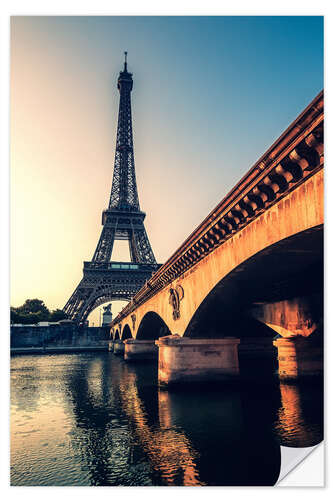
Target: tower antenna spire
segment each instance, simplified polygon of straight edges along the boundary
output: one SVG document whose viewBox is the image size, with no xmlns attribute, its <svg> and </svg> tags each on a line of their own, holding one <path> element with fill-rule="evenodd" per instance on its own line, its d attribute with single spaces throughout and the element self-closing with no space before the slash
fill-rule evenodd
<svg viewBox="0 0 333 500">
<path fill-rule="evenodd" d="M 124 71 L 127 72 L 127 51 L 124 52 L 125 57 L 124 66 Z"/>
</svg>

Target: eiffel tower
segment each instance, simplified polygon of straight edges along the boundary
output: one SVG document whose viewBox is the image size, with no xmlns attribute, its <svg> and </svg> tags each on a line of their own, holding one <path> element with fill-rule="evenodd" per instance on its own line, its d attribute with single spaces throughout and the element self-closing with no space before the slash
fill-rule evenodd
<svg viewBox="0 0 333 500">
<path fill-rule="evenodd" d="M 104 303 L 114 300 L 130 300 L 160 266 L 156 261 L 144 225 L 145 213 L 140 210 L 135 173 L 131 109 L 131 93 L 133 86 L 132 74 L 127 71 L 127 52 L 125 52 L 124 69 L 119 74 L 117 87 L 120 93 L 120 98 L 114 170 L 109 206 L 102 214 L 102 231 L 95 252 L 91 261 L 84 262 L 82 279 L 63 309 L 70 319 L 81 324 L 85 322 L 91 311 Z M 131 262 L 120 262 L 110 261 L 115 240 L 127 240 L 129 244 Z"/>
</svg>

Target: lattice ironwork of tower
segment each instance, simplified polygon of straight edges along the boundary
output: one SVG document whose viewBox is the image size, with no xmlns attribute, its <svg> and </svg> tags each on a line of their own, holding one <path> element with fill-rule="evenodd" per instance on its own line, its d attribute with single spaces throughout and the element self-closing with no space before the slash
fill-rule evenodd
<svg viewBox="0 0 333 500">
<path fill-rule="evenodd" d="M 114 300 L 130 300 L 160 266 L 156 261 L 144 225 L 145 213 L 140 210 L 135 173 L 131 108 L 131 93 L 133 86 L 132 74 L 127 71 L 127 53 L 125 52 L 124 70 L 120 72 L 117 85 L 120 93 L 120 99 L 114 169 L 109 207 L 102 213 L 102 231 L 92 261 L 84 262 L 82 279 L 63 309 L 69 318 L 79 323 L 85 322 L 91 311 L 104 303 Z M 131 262 L 117 262 L 111 261 L 114 240 L 128 240 L 129 244 Z"/>
</svg>

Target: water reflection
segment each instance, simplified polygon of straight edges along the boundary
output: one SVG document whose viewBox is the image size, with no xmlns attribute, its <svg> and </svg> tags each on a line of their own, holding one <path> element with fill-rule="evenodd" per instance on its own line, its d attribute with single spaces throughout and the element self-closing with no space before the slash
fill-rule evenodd
<svg viewBox="0 0 333 500">
<path fill-rule="evenodd" d="M 124 414 L 119 396 L 118 377 L 117 370 L 112 370 L 112 364 L 108 356 L 98 356 L 97 359 L 86 356 L 85 360 L 80 371 L 73 371 L 68 378 L 66 385 L 66 394 L 71 405 L 76 429 L 72 437 L 72 448 L 81 454 L 84 465 L 84 470 L 89 478 L 89 485 L 135 485 L 137 480 L 145 484 L 149 483 L 149 476 L 145 474 L 145 470 L 139 467 L 138 471 L 131 467 L 133 455 L 142 461 L 142 454 L 140 450 L 131 451 L 131 433 L 128 421 Z M 95 364 L 100 365 L 97 370 Z M 96 385 L 99 390 L 95 392 Z M 94 362 L 95 368 L 91 367 Z"/>
<path fill-rule="evenodd" d="M 25 412 L 29 413 L 35 411 L 37 406 L 40 395 L 40 386 L 37 382 L 40 376 L 35 356 L 30 356 L 25 363 L 11 368 L 11 377 L 10 381 L 11 391 L 11 404 L 21 412 Z"/>
<path fill-rule="evenodd" d="M 310 446 L 321 440 L 322 422 L 318 410 L 323 401 L 321 387 L 307 387 L 307 392 L 297 386 L 273 385 L 259 388 L 254 386 L 227 389 L 222 386 L 206 386 L 203 390 L 161 391 L 157 389 L 157 367 L 153 364 L 130 365 L 108 353 L 84 353 L 75 355 L 63 355 L 16 357 L 12 359 L 12 411 L 11 420 L 12 450 L 12 484 L 87 485 L 272 485 L 277 481 L 280 469 L 280 446 Z"/>
<path fill-rule="evenodd" d="M 281 445 L 292 447 L 307 447 L 314 446 L 323 440 L 323 390 L 322 383 L 318 381 L 310 385 L 304 384 L 293 385 L 283 384 L 280 385 L 281 405 L 278 410 L 275 426 L 276 433 L 279 436 Z"/>
<path fill-rule="evenodd" d="M 124 410 L 128 416 L 133 426 L 133 430 L 148 458 L 154 473 L 155 480 L 159 478 L 158 484 L 199 486 L 205 484 L 199 480 L 199 472 L 196 465 L 198 454 L 193 448 L 189 440 L 185 435 L 181 428 L 174 428 L 160 424 L 163 407 L 163 402 L 169 395 L 155 390 L 150 381 L 149 386 L 158 395 L 158 399 L 151 397 L 150 391 L 145 390 L 145 384 L 134 371 L 130 372 L 126 365 L 122 378 L 118 381 Z M 160 421 L 156 420 L 160 414 Z M 153 368 L 156 374 L 156 367 Z M 155 403 L 154 408 L 151 402 Z"/>
<path fill-rule="evenodd" d="M 184 429 L 188 438 L 196 452 L 197 460 L 196 464 L 200 474 L 200 479 L 203 484 L 212 485 L 269 485 L 274 484 L 278 477 L 280 469 L 280 447 L 272 431 L 272 427 L 268 425 L 261 416 L 254 415 L 253 407 L 246 404 L 242 392 L 227 391 L 216 388 L 210 391 L 206 389 L 199 394 L 194 391 L 187 392 L 160 393 L 160 422 L 170 428 L 177 428 Z"/>
</svg>

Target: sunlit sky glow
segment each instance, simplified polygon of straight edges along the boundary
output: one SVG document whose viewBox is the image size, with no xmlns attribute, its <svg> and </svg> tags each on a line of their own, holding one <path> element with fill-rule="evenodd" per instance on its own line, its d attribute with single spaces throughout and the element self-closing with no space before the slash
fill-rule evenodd
<svg viewBox="0 0 333 500">
<path fill-rule="evenodd" d="M 127 49 L 129 71 L 133 72 L 134 84 L 132 95 L 135 161 L 141 208 L 147 213 L 146 227 L 157 261 L 163 263 L 250 167 L 319 92 L 323 86 L 323 18 L 311 17 L 12 17 L 11 25 L 11 305 L 18 306 L 27 298 L 41 297 L 50 308 L 62 308 L 82 276 L 82 262 L 92 258 L 101 230 L 101 212 L 107 206 L 111 187 L 119 98 L 116 82 L 123 60 L 123 51 Z"/>
</svg>

